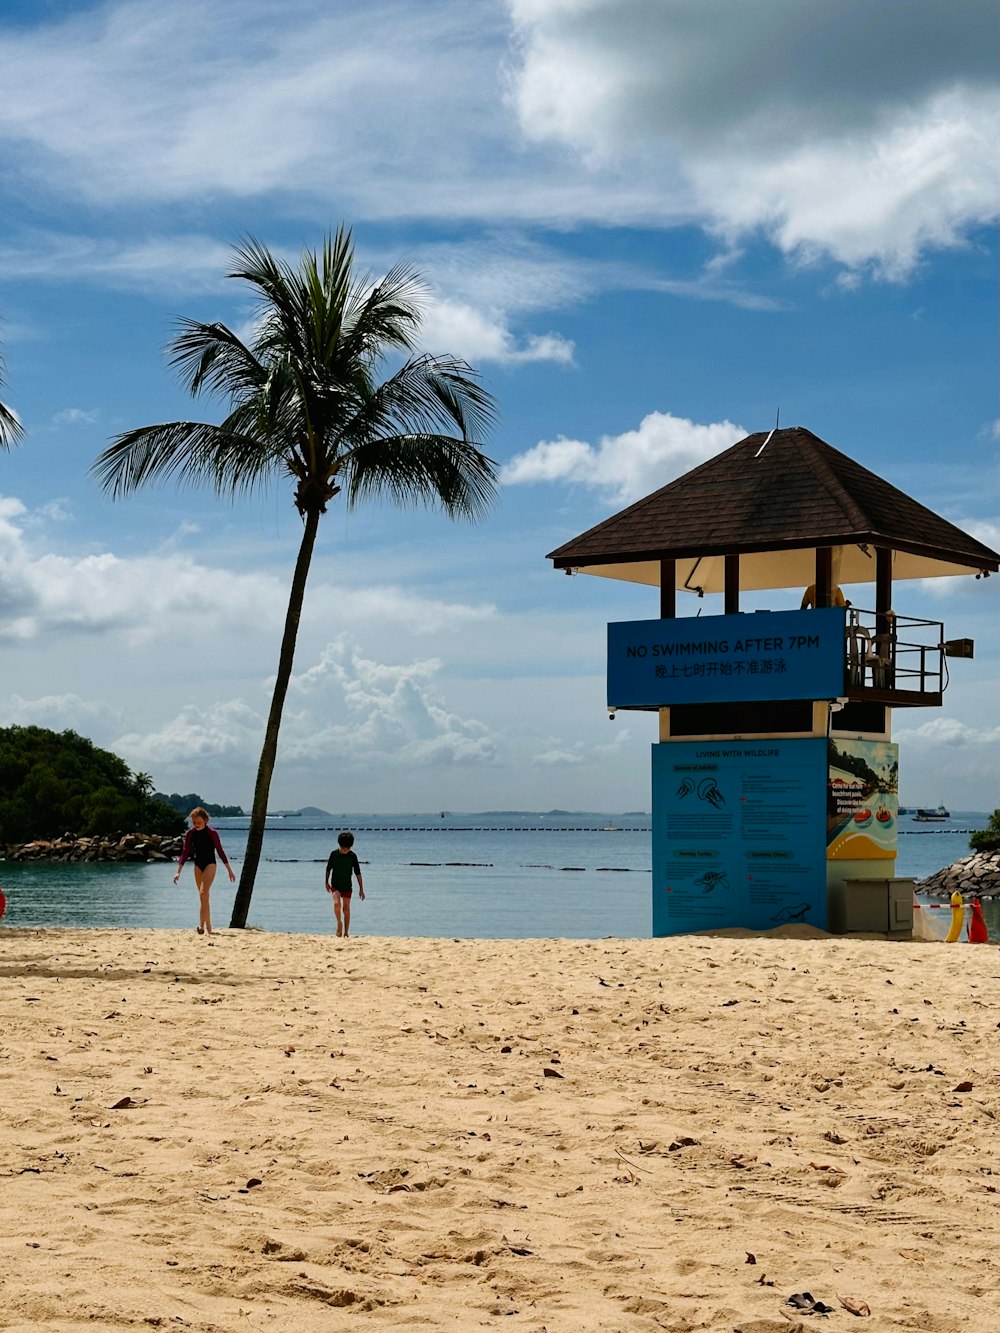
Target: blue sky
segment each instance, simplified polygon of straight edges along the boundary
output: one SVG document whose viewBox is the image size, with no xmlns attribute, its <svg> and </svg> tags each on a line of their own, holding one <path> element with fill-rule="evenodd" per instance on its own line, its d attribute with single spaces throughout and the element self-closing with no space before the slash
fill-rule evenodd
<svg viewBox="0 0 1000 1333">
<path fill-rule="evenodd" d="M 180 0 L 102 4 L 0 3 L 5 89 L 0 108 L 0 310 L 9 402 L 29 432 L 22 448 L 0 459 L 0 722 L 75 728 L 152 775 L 160 788 L 249 802 L 298 529 L 288 493 L 222 505 L 206 494 L 162 488 L 113 504 L 96 491 L 87 468 L 117 430 L 213 411 L 182 396 L 161 355 L 176 315 L 248 324 L 247 294 L 224 277 L 232 245 L 251 234 L 292 258 L 342 221 L 353 227 L 360 261 L 377 271 L 407 260 L 429 283 L 424 347 L 467 357 L 497 397 L 502 420 L 488 448 L 505 470 L 502 499 L 489 519 L 470 528 L 433 513 L 330 509 L 316 549 L 271 804 L 331 809 L 648 808 L 651 714 L 608 719 L 603 704 L 605 622 L 656 615 L 656 592 L 552 571 L 544 553 L 753 430 L 800 423 L 997 549 L 1000 544 L 997 484 L 997 100 L 992 3 L 836 0 L 425 0 L 415 3 L 234 0 L 225 7 Z M 896 716 L 904 800 L 982 809 L 1000 805 L 997 585 L 969 578 L 899 586 L 896 609 L 945 621 L 947 635 L 976 638 L 976 660 L 955 663 L 944 708 Z"/>
</svg>

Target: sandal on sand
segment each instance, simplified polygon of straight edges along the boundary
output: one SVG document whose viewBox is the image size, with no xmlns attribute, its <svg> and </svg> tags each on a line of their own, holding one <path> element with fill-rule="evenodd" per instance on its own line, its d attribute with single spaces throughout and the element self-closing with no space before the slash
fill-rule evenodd
<svg viewBox="0 0 1000 1333">
<path fill-rule="evenodd" d="M 204 928 L 200 925 L 196 928 L 198 935 L 203 935 L 204 933 Z"/>
<path fill-rule="evenodd" d="M 795 1308 L 802 1314 L 826 1314 L 833 1313 L 833 1308 L 820 1300 L 817 1300 L 808 1292 L 794 1294 L 787 1299 L 786 1304 Z"/>
</svg>

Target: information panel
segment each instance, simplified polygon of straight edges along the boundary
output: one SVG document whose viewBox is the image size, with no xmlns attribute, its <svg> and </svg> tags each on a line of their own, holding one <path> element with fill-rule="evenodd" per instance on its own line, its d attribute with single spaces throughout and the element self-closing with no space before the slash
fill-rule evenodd
<svg viewBox="0 0 1000 1333">
<path fill-rule="evenodd" d="M 827 929 L 826 880 L 826 825 L 827 741 L 823 738 L 785 740 L 658 743 L 652 747 L 653 866 L 653 936 L 737 926 L 759 931 L 801 922 Z"/>
<path fill-rule="evenodd" d="M 660 707 L 678 704 L 765 700 L 836 699 L 845 692 L 845 608 L 835 607 L 809 610 L 618 622 L 608 624 L 608 706 L 613 707 Z"/>
<path fill-rule="evenodd" d="M 827 859 L 832 860 L 894 860 L 897 855 L 898 811 L 898 747 L 895 743 L 873 740 L 830 739 L 827 806 Z"/>
</svg>

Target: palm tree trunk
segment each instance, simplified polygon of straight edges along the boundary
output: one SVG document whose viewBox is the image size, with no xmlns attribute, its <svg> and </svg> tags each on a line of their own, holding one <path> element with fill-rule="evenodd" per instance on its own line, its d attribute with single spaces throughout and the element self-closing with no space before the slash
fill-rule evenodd
<svg viewBox="0 0 1000 1333">
<path fill-rule="evenodd" d="M 245 928 L 262 847 L 270 787 L 276 756 L 281 719 L 291 673 L 306 583 L 316 538 L 320 514 L 319 510 L 309 509 L 305 515 L 304 528 L 293 576 L 280 651 L 277 672 L 258 770 L 243 865 L 233 907 L 230 929 Z"/>
</svg>

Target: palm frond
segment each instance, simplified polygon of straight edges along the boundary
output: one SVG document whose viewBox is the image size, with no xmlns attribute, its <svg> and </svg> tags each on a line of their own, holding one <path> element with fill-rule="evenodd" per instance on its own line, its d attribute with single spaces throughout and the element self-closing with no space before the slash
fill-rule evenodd
<svg viewBox="0 0 1000 1333">
<path fill-rule="evenodd" d="M 0 449 L 8 450 L 23 439 L 25 432 L 22 424 L 14 412 L 0 401 Z"/>
<path fill-rule="evenodd" d="M 374 285 L 367 277 L 354 283 L 344 320 L 343 348 L 345 360 L 361 360 L 371 363 L 390 349 L 412 351 L 427 295 L 426 284 L 416 272 L 406 265 L 397 265 Z"/>
<path fill-rule="evenodd" d="M 424 354 L 407 362 L 393 375 L 361 397 L 356 415 L 347 425 L 344 435 L 355 440 L 377 434 L 437 433 L 441 427 L 455 427 L 464 441 L 484 441 L 496 423 L 496 409 L 491 395 L 482 387 L 474 370 L 459 359 Z"/>
<path fill-rule="evenodd" d="M 169 343 L 169 364 L 175 368 L 181 381 L 192 396 L 197 396 L 203 389 L 232 398 L 257 391 L 266 379 L 266 369 L 237 335 L 222 323 L 207 324 L 182 317 L 177 322 L 180 331 Z"/>
<path fill-rule="evenodd" d="M 0 449 L 8 450 L 18 443 L 24 436 L 24 427 L 14 411 L 0 401 Z M 4 361 L 0 357 L 0 386 L 4 383 Z"/>
<path fill-rule="evenodd" d="M 341 470 L 346 482 L 346 494 L 349 507 L 371 498 L 385 499 L 401 507 L 417 503 L 433 507 L 439 504 L 450 517 L 475 520 L 485 515 L 496 499 L 498 488 L 498 476 L 495 463 L 472 444 L 446 435 L 425 433 L 377 438 L 358 445 L 342 458 Z"/>
<path fill-rule="evenodd" d="M 130 494 L 146 484 L 173 479 L 180 485 L 209 487 L 219 495 L 243 493 L 270 479 L 281 463 L 281 451 L 253 436 L 211 424 L 181 421 L 139 428 L 118 435 L 92 465 L 91 472 L 100 487 L 114 498 Z"/>
</svg>

